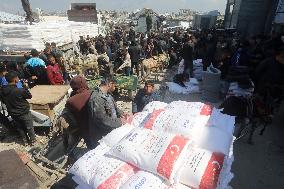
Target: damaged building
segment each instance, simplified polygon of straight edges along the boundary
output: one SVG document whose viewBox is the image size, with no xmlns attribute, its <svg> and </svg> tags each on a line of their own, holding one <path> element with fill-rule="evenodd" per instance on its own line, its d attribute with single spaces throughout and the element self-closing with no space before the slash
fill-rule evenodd
<svg viewBox="0 0 284 189">
<path fill-rule="evenodd" d="M 227 3 L 225 15 L 225 28 L 233 28 L 237 30 L 242 36 L 251 36 L 256 35 L 262 33 L 269 33 L 271 30 L 279 0 L 228 0 Z"/>
<path fill-rule="evenodd" d="M 96 3 L 71 3 L 71 10 L 68 10 L 67 12 L 69 21 L 82 22 L 87 22 L 98 23 L 98 17 L 96 7 Z"/>
</svg>

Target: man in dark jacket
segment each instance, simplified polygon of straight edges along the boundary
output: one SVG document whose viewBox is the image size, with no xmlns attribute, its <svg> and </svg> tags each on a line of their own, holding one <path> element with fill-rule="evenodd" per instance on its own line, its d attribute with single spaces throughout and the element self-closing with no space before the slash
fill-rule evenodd
<svg viewBox="0 0 284 189">
<path fill-rule="evenodd" d="M 117 107 L 116 103 L 113 98 L 111 94 L 115 91 L 116 83 L 114 79 L 108 77 L 103 79 L 100 86 L 92 92 L 90 99 L 88 103 L 88 110 L 89 124 L 90 134 L 92 137 L 93 146 L 90 148 L 94 148 L 98 145 L 98 141 L 103 137 L 113 130 L 121 126 L 126 122 L 127 116 L 120 111 Z"/>
<path fill-rule="evenodd" d="M 135 31 L 134 31 L 133 27 L 131 27 L 129 32 L 129 36 L 128 37 L 129 41 L 135 41 L 136 35 Z"/>
<path fill-rule="evenodd" d="M 192 76 L 193 78 L 193 48 L 191 47 L 190 40 L 189 36 L 187 35 L 185 39 L 186 42 L 185 42 L 182 52 L 182 56 L 184 60 L 184 71 L 185 73 L 189 73 L 191 78 Z"/>
<path fill-rule="evenodd" d="M 284 50 L 279 50 L 277 51 L 275 56 L 271 58 L 269 58 L 260 63 L 260 64 L 255 71 L 256 92 L 261 95 L 267 95 L 268 91 L 273 97 L 278 98 L 282 96 L 282 89 L 284 85 Z"/>
<path fill-rule="evenodd" d="M 8 86 L 3 86 L 2 91 L 2 98 L 4 103 L 7 107 L 8 112 L 9 114 L 15 122 L 17 129 L 19 132 L 25 144 L 28 142 L 32 143 L 32 144 L 36 142 L 36 138 L 34 130 L 32 117 L 30 112 L 30 108 L 29 104 L 27 100 L 32 98 L 32 96 L 28 89 L 27 84 L 25 84 L 23 89 L 18 89 L 16 85 L 19 81 L 19 77 L 18 79 L 17 73 L 12 71 L 12 72 L 7 73 L 5 77 L 8 82 Z"/>
<path fill-rule="evenodd" d="M 153 101 L 158 101 L 160 99 L 156 92 L 155 93 L 154 83 L 150 81 L 148 81 L 147 83 L 146 81 L 144 88 L 139 90 L 133 102 L 132 107 L 132 112 L 134 113 L 141 112 L 145 106 L 149 103 Z"/>
<path fill-rule="evenodd" d="M 141 49 L 139 45 L 134 41 L 133 42 L 132 40 L 131 45 L 128 50 L 129 54 L 130 54 L 131 62 L 131 67 L 132 73 L 134 68 L 135 68 L 137 76 L 139 76 L 139 63 L 141 56 Z"/>
</svg>

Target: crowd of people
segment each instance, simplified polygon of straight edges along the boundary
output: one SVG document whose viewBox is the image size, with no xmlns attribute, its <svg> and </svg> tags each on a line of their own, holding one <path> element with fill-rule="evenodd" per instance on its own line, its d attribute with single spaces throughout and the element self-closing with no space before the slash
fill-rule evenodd
<svg viewBox="0 0 284 189">
<path fill-rule="evenodd" d="M 169 58 L 168 69 L 175 68 L 183 58 L 184 66 L 184 73 L 175 76 L 173 81 L 184 87 L 183 82 L 194 76 L 193 69 L 193 59 L 203 59 L 204 71 L 211 64 L 216 68 L 221 69 L 222 79 L 226 80 L 232 68 L 243 66 L 248 68 L 250 77 L 255 83 L 257 93 L 262 94 L 267 89 L 267 85 L 276 85 L 281 89 L 284 83 L 284 59 L 283 38 L 275 32 L 270 36 L 258 35 L 242 41 L 236 33 L 212 30 L 202 31 L 178 30 L 172 33 L 166 31 L 146 33 L 136 33 L 132 28 L 127 32 L 118 28 L 107 36 L 85 37 L 81 36 L 77 44 L 78 50 L 77 54 L 84 56 L 94 55 L 98 56 L 98 64 L 110 68 L 103 75 L 103 79 L 96 90 L 90 90 L 84 76 L 79 75 L 71 79 L 68 75 L 65 65 L 62 52 L 57 48 L 55 43 L 47 44 L 45 50 L 41 53 L 34 49 L 29 54 L 25 54 L 26 63 L 20 67 L 14 63 L 0 63 L 1 98 L 20 133 L 23 139 L 24 143 L 36 141 L 27 99 L 32 98 L 28 88 L 37 85 L 57 85 L 70 84 L 73 91 L 66 104 L 66 108 L 58 122 L 63 132 L 71 133 L 76 138 L 83 137 L 89 149 L 95 148 L 100 138 L 112 130 L 126 123 L 130 115 L 119 110 L 112 95 L 116 88 L 116 84 L 111 67 L 115 73 L 119 72 L 128 76 L 133 74 L 140 75 L 139 66 L 142 60 L 165 53 Z M 133 114 L 142 111 L 145 105 L 152 101 L 160 100 L 155 90 L 154 82 L 147 81 L 144 88 L 139 90 L 133 102 Z M 282 90 L 272 90 L 276 98 L 282 96 Z M 76 130 L 76 132 L 70 132 L 70 130 Z"/>
</svg>

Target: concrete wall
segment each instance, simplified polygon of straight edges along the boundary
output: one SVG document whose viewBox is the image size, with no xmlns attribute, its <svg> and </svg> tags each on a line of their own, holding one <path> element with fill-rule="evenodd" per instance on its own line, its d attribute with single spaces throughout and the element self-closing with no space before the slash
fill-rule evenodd
<svg viewBox="0 0 284 189">
<path fill-rule="evenodd" d="M 241 5 L 242 0 L 228 0 L 227 3 L 225 15 L 225 28 L 235 28 L 237 27 L 239 12 Z"/>
<path fill-rule="evenodd" d="M 214 27 L 215 27 L 216 22 L 217 18 L 217 16 L 203 15 L 195 15 L 194 17 L 193 24 L 193 28 L 196 29 L 210 29 Z M 209 21 L 206 25 L 205 28 L 203 23 L 204 19 L 209 19 Z"/>
<path fill-rule="evenodd" d="M 238 16 L 237 30 L 241 33 L 241 36 L 245 37 L 249 37 L 257 34 L 270 32 L 268 31 L 270 30 L 272 23 L 272 17 L 274 17 L 274 14 L 276 9 L 276 5 L 278 1 L 279 0 L 242 0 L 242 1 Z"/>
<path fill-rule="evenodd" d="M 272 23 L 274 19 L 275 14 L 278 3 L 279 0 L 228 0 L 227 3 L 225 19 L 225 28 L 236 28 L 239 33 L 240 33 L 242 37 L 248 37 L 262 33 L 268 33 L 271 31 Z M 234 8 L 230 12 L 231 8 Z"/>
<path fill-rule="evenodd" d="M 275 19 L 276 20 L 274 20 L 276 24 L 284 24 L 284 0 L 279 0 L 279 2 L 277 8 Z"/>
</svg>

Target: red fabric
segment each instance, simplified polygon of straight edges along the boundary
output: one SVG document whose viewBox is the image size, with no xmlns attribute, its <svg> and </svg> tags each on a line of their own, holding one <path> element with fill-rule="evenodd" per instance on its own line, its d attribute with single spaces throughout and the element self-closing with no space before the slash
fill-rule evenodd
<svg viewBox="0 0 284 189">
<path fill-rule="evenodd" d="M 161 113 L 165 111 L 164 109 L 159 109 L 161 110 L 154 110 L 151 115 L 151 116 L 146 123 L 144 127 L 144 128 L 152 130 L 153 128 L 153 126 L 156 120 Z"/>
<path fill-rule="evenodd" d="M 221 170 L 222 170 L 225 157 L 225 155 L 221 153 L 213 153 L 208 164 L 203 176 L 201 182 L 199 186 L 199 189 L 213 189 L 217 188 L 217 185 Z"/>
<path fill-rule="evenodd" d="M 56 65 L 48 65 L 47 68 L 47 74 L 49 82 L 52 85 L 62 85 L 64 82 L 63 77 L 58 64 L 54 64 Z"/>
<path fill-rule="evenodd" d="M 73 114 L 79 126 L 85 130 L 85 132 L 88 132 L 88 113 L 87 104 L 91 95 L 91 91 L 89 90 L 88 89 L 87 83 L 85 78 L 81 76 L 76 76 L 71 80 L 70 85 L 73 91 L 71 94 L 71 96 L 68 100 L 66 104 L 66 106 Z"/>
<path fill-rule="evenodd" d="M 69 98 L 66 104 L 66 107 L 70 109 L 72 112 L 76 113 L 80 113 L 81 111 L 84 107 L 88 101 L 91 95 L 91 91 L 87 90 L 86 90 L 81 93 L 75 95 Z"/>
<path fill-rule="evenodd" d="M 184 138 L 181 136 L 175 136 L 171 142 L 168 146 L 166 150 L 162 156 L 160 160 L 157 168 L 157 172 L 161 175 L 168 179 L 171 177 L 172 173 L 175 163 L 179 157 L 182 151 L 186 145 L 188 140 Z"/>
<path fill-rule="evenodd" d="M 76 76 L 70 81 L 70 85 L 73 91 L 72 90 L 71 96 L 73 96 L 80 93 L 84 92 L 85 90 L 89 90 L 86 79 L 82 76 Z"/>
</svg>

